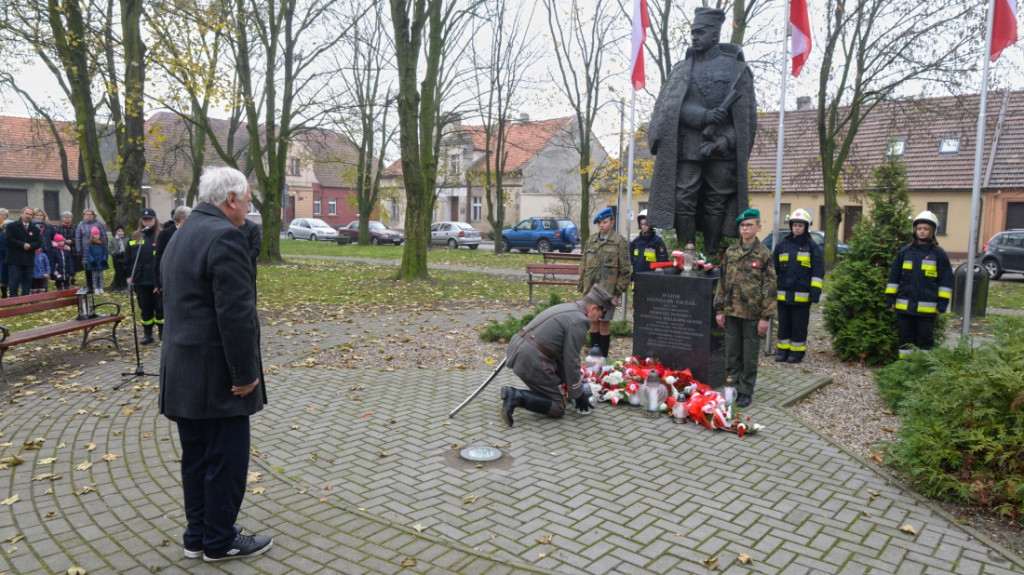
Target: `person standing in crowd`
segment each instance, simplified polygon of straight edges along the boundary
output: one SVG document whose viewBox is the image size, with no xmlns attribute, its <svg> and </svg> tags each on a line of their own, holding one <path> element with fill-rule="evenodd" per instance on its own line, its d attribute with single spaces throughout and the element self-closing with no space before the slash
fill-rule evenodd
<svg viewBox="0 0 1024 575">
<path fill-rule="evenodd" d="M 189 206 L 178 206 L 174 211 L 172 215 L 172 219 L 168 222 L 168 226 L 161 230 L 157 239 L 155 259 L 155 266 L 157 286 L 162 288 L 161 281 L 161 263 L 162 257 L 171 238 L 175 232 L 184 222 L 190 214 L 192 210 Z"/>
<path fill-rule="evenodd" d="M 632 261 L 632 269 L 633 273 L 645 272 L 650 271 L 650 264 L 654 262 L 668 262 L 668 255 L 667 247 L 663 239 L 657 235 L 656 230 L 647 224 L 647 209 L 641 211 L 637 218 L 640 229 L 640 234 L 630 242 L 630 250 Z"/>
<path fill-rule="evenodd" d="M 589 326 L 615 307 L 612 296 L 596 284 L 582 299 L 552 306 L 542 311 L 524 328 L 511 339 L 507 353 L 507 365 L 530 389 L 523 390 L 507 386 L 501 389 L 501 416 L 509 427 L 513 426 L 514 410 L 519 407 L 555 419 L 562 418 L 566 408 L 562 387 L 565 386 L 569 397 L 580 414 L 590 413 L 591 407 L 589 389 L 582 379 L 580 354 Z"/>
<path fill-rule="evenodd" d="M 716 323 L 725 330 L 727 374 L 733 378 L 737 393 L 737 406 L 744 407 L 750 406 L 756 382 L 760 339 L 768 332 L 770 321 L 776 311 L 777 281 L 771 253 L 758 239 L 757 235 L 761 228 L 759 210 L 748 207 L 736 220 L 741 239 L 726 250 L 721 268 L 721 278 L 716 290 L 713 306 L 716 312 Z"/>
<path fill-rule="evenodd" d="M 251 197 L 246 176 L 230 167 L 206 168 L 199 182 L 199 201 L 188 221 L 173 236 L 162 259 L 161 280 L 167 295 L 167 330 L 160 366 L 160 413 L 177 424 L 181 448 L 181 470 L 187 526 L 183 536 L 185 556 L 212 562 L 261 555 L 272 547 L 273 539 L 263 535 L 243 535 L 234 527 L 245 493 L 250 451 L 250 418 L 267 404 L 266 386 L 262 384 L 261 364 L 258 340 L 259 324 L 253 288 L 251 264 L 246 251 L 246 235 L 238 228 L 243 225 Z"/>
<path fill-rule="evenodd" d="M 47 251 L 40 248 L 35 251 L 31 285 L 31 293 L 35 294 L 47 292 L 51 269 L 50 258 Z"/>
<path fill-rule="evenodd" d="M 581 294 L 587 294 L 594 285 L 598 285 L 605 291 L 611 294 L 614 304 L 606 309 L 604 316 L 591 322 L 590 333 L 590 346 L 598 346 L 604 357 L 608 357 L 610 345 L 610 322 L 614 319 L 615 308 L 618 304 L 620 295 L 629 287 L 632 270 L 629 255 L 629 242 L 614 231 L 615 219 L 613 210 L 607 206 L 595 215 L 594 222 L 598 228 L 598 233 L 589 235 L 583 249 L 583 254 L 580 266 L 580 275 L 577 287 Z"/>
<path fill-rule="evenodd" d="M 7 259 L 9 278 L 10 296 L 29 295 L 31 290 L 33 271 L 35 260 L 35 251 L 41 248 L 40 232 L 33 221 L 34 210 L 27 206 L 22 209 L 19 221 L 9 223 L 6 228 L 6 243 L 8 248 Z"/>
<path fill-rule="evenodd" d="M 103 224 L 96 219 L 94 210 L 86 208 L 83 212 L 83 219 L 76 228 L 73 249 L 77 246 L 80 266 L 76 269 L 86 270 L 86 255 L 85 251 L 91 238 L 91 231 L 93 227 L 97 227 L 100 231 L 100 236 L 105 246 L 108 240 L 108 234 Z M 101 286 L 95 286 L 91 284 L 90 274 L 86 273 L 86 286 L 91 290 Z"/>
<path fill-rule="evenodd" d="M 156 239 L 161 231 L 153 208 L 145 208 L 142 213 L 138 228 L 132 235 L 129 244 L 128 259 L 132 267 L 128 281 L 139 303 L 141 322 L 144 332 L 144 338 L 139 342 L 144 345 L 154 344 L 153 331 L 154 325 L 158 326 L 161 338 L 163 330 L 164 318 L 160 289 L 157 284 L 156 273 Z"/>
<path fill-rule="evenodd" d="M 76 284 L 75 275 L 79 269 L 81 258 L 75 242 L 76 227 L 72 220 L 74 215 L 69 211 L 64 211 L 61 215 L 61 223 L 54 227 L 55 235 L 60 233 L 64 238 L 65 244 L 68 249 L 73 261 L 73 269 L 68 270 L 70 274 L 69 279 L 72 284 Z"/>
<path fill-rule="evenodd" d="M 93 292 L 99 294 L 104 294 L 104 270 L 108 269 L 109 252 L 106 245 L 100 235 L 100 231 L 98 227 L 94 226 L 91 231 L 90 241 L 86 249 L 87 263 L 86 270 L 92 277 Z"/>
<path fill-rule="evenodd" d="M 37 227 L 40 231 L 40 237 L 42 244 L 42 249 L 49 261 L 52 248 L 52 240 L 56 232 L 54 226 L 49 225 L 46 212 L 41 208 L 34 208 L 34 218 Z"/>
<path fill-rule="evenodd" d="M 9 214 L 8 210 L 4 208 L 0 208 L 0 298 L 4 298 L 8 297 L 8 273 L 6 259 L 7 255 L 6 232 L 6 226 L 9 221 Z"/>
<path fill-rule="evenodd" d="M 902 358 L 916 350 L 931 350 L 934 345 L 934 335 L 935 319 L 947 309 L 952 296 L 954 277 L 949 257 L 939 245 L 935 235 L 939 221 L 933 212 L 926 210 L 916 216 L 912 222 L 913 238 L 910 244 L 900 249 L 890 269 L 886 291 L 886 306 L 897 314 L 897 325 L 899 344 L 899 357 Z"/>
<path fill-rule="evenodd" d="M 114 276 L 112 287 L 115 292 L 121 292 L 126 291 L 127 283 L 127 275 L 125 261 L 127 259 L 128 243 L 128 239 L 125 235 L 124 225 L 118 224 L 115 229 L 108 246 L 108 251 L 112 259 L 114 271 Z"/>
<path fill-rule="evenodd" d="M 51 262 L 52 276 L 55 283 L 55 290 L 58 291 L 71 288 L 70 280 L 73 274 L 74 266 L 73 259 L 70 250 L 66 245 L 65 238 L 59 233 L 54 235 L 51 253 Z"/>
<path fill-rule="evenodd" d="M 781 239 L 774 248 L 773 259 L 778 284 L 777 291 L 778 307 L 777 362 L 800 363 L 805 355 L 811 304 L 819 302 L 825 271 L 823 251 L 810 235 L 811 215 L 807 210 L 797 209 L 789 218 L 790 233 Z"/>
</svg>

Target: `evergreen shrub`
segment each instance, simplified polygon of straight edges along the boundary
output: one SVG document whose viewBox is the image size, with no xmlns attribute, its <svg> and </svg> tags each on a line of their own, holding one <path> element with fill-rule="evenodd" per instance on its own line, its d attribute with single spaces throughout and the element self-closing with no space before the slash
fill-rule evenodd
<svg viewBox="0 0 1024 575">
<path fill-rule="evenodd" d="M 480 337 L 483 341 L 494 342 L 509 342 L 513 336 L 526 326 L 531 321 L 542 311 L 549 307 L 563 303 L 562 298 L 556 293 L 551 293 L 547 302 L 541 302 L 535 305 L 533 313 L 528 313 L 518 319 L 510 315 L 502 323 L 492 319 L 481 333 Z"/>
<path fill-rule="evenodd" d="M 1017 519 L 1024 516 L 1024 319 L 1005 317 L 992 319 L 995 342 L 974 349 L 965 341 L 954 349 L 936 348 L 930 354 L 919 353 L 879 370 L 876 377 L 884 398 L 895 398 L 901 420 L 895 443 L 887 445 L 888 463 L 925 495 L 962 504 L 971 503 L 989 507 L 1001 514 Z"/>
</svg>

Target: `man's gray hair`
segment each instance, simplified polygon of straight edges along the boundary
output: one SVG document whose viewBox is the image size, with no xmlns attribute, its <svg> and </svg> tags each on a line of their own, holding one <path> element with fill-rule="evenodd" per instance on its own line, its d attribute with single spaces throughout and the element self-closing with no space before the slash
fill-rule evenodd
<svg viewBox="0 0 1024 575">
<path fill-rule="evenodd" d="M 191 213 L 192 208 L 187 206 L 179 206 L 172 212 L 172 218 L 177 224 L 184 220 L 188 218 Z"/>
<path fill-rule="evenodd" d="M 234 193 L 237 198 L 243 198 L 248 186 L 248 182 L 244 174 L 233 168 L 220 166 L 220 167 L 207 167 L 200 178 L 198 200 L 217 206 L 221 205 L 227 201 L 229 194 Z"/>
<path fill-rule="evenodd" d="M 68 211 L 64 211 L 61 215 L 63 219 L 63 217 L 73 217 L 73 216 L 72 212 Z"/>
</svg>

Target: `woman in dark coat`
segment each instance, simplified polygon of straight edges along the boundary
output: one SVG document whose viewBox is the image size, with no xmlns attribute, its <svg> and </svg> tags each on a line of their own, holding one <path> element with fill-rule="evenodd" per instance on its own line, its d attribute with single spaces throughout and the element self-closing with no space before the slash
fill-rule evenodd
<svg viewBox="0 0 1024 575">
<path fill-rule="evenodd" d="M 148 208 L 143 211 L 138 228 L 132 235 L 129 243 L 128 258 L 132 271 L 128 281 L 138 300 L 144 337 L 139 343 L 146 345 L 153 343 L 153 326 L 157 325 L 162 337 L 163 323 L 163 311 L 160 291 L 157 286 L 155 253 L 157 238 L 161 230 L 153 209 Z"/>
</svg>

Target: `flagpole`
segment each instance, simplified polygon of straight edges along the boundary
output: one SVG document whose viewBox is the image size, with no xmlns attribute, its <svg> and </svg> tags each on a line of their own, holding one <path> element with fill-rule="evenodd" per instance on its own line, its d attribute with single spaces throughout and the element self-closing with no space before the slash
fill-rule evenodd
<svg viewBox="0 0 1024 575">
<path fill-rule="evenodd" d="M 784 25 L 782 37 L 782 53 L 783 57 L 782 64 L 780 104 L 778 127 L 777 152 L 775 178 L 774 214 L 772 234 L 773 246 L 777 246 L 780 240 L 779 233 L 781 229 L 781 204 L 784 134 L 785 106 L 788 70 L 787 49 L 787 42 L 790 23 L 790 0 L 784 0 L 785 6 L 783 21 Z"/>
<path fill-rule="evenodd" d="M 970 228 L 968 241 L 967 268 L 968 279 L 965 283 L 961 337 L 968 337 L 971 312 L 976 245 L 980 216 L 979 212 L 981 177 L 985 138 L 985 130 L 990 57 L 993 31 L 995 0 L 988 0 L 989 9 L 987 17 L 982 82 L 979 104 L 979 110 L 976 141 L 974 172 L 972 191 Z"/>
<path fill-rule="evenodd" d="M 635 117 L 636 89 L 632 89 L 630 113 L 630 129 L 628 135 L 629 139 L 628 166 L 627 172 L 626 201 L 627 210 L 631 209 L 631 197 L 633 189 L 634 169 L 635 135 Z M 623 320 L 625 320 L 627 302 L 624 302 L 623 309 Z M 628 288 L 625 296 L 628 301 Z M 626 240 L 629 241 L 628 232 L 628 226 Z"/>
</svg>

